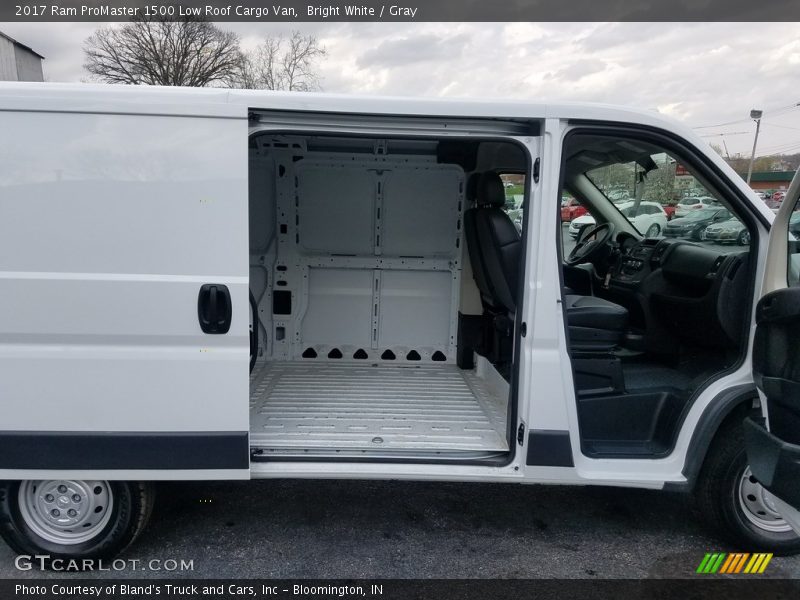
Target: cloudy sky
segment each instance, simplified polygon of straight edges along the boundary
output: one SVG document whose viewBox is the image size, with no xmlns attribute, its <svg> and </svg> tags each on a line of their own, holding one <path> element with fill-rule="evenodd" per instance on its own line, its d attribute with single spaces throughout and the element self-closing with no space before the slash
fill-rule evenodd
<svg viewBox="0 0 800 600">
<path fill-rule="evenodd" d="M 800 87 L 800 40 L 795 23 L 672 24 L 668 23 L 444 23 L 357 23 L 302 24 L 300 31 L 315 34 L 330 53 L 320 68 L 324 91 L 345 93 L 529 99 L 540 101 L 585 101 L 615 103 L 656 109 L 698 128 L 710 143 L 727 146 L 729 153 L 750 153 L 754 124 L 747 118 L 751 107 L 765 110 L 758 155 L 800 151 Z M 89 23 L 0 23 L 1 30 L 44 55 L 45 78 L 50 81 L 79 81 L 84 78 L 81 44 L 97 25 Z M 238 32 L 245 47 L 254 47 L 264 36 L 288 33 L 285 24 L 224 23 L 220 26 Z"/>
</svg>

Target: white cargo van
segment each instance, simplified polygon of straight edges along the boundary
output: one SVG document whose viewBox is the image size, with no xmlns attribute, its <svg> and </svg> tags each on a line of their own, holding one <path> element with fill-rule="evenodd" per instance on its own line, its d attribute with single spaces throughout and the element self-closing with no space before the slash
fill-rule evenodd
<svg viewBox="0 0 800 600">
<path fill-rule="evenodd" d="M 800 184 L 795 183 L 768 245 L 773 213 L 710 148 L 687 129 L 655 113 L 603 106 L 423 100 L 195 89 L 3 83 L 0 99 L 0 531 L 18 553 L 71 557 L 110 557 L 131 543 L 147 522 L 155 481 L 278 478 L 368 478 L 623 486 L 692 491 L 707 520 L 745 550 L 798 551 L 800 539 L 791 526 L 790 505 L 798 505 L 798 434 L 796 326 L 800 319 L 790 230 Z M 670 232 L 636 229 L 637 211 L 675 203 L 688 192 L 711 198 L 735 229 L 749 232 L 749 244 L 717 245 L 702 235 L 714 216 L 670 220 Z M 559 211 L 562 194 L 575 198 L 595 221 L 573 241 Z M 765 309 L 758 377 L 753 375 L 756 304 L 763 289 L 779 299 Z M 770 433 L 761 420 L 766 399 L 779 422 Z M 747 462 L 743 424 L 745 418 L 755 457 Z"/>
</svg>

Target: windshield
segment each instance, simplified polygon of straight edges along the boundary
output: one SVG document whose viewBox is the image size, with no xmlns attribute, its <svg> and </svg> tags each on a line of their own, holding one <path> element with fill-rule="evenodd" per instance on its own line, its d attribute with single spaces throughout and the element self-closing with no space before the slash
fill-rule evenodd
<svg viewBox="0 0 800 600">
<path fill-rule="evenodd" d="M 735 215 L 726 209 L 727 205 L 674 156 L 655 147 L 625 141 L 618 144 L 613 152 L 608 152 L 608 146 L 598 145 L 601 151 L 607 152 L 605 164 L 591 168 L 583 172 L 627 222 L 641 235 L 648 238 L 677 237 L 697 243 L 713 245 L 717 250 L 723 244 L 745 245 L 750 241 L 747 237 L 709 241 L 704 231 L 708 225 L 730 219 L 736 219 Z M 676 219 L 675 227 L 669 227 L 671 219 Z M 587 159 L 596 159 L 600 154 L 593 154 Z M 573 232 L 580 229 L 574 226 Z"/>
<path fill-rule="evenodd" d="M 647 237 L 660 237 L 666 225 L 668 218 L 663 207 L 675 202 L 676 198 L 671 185 L 670 158 L 667 154 L 659 154 L 651 157 L 656 167 L 648 173 L 635 161 L 612 164 L 589 170 L 585 174 L 592 182 L 614 205 L 636 231 Z"/>
<path fill-rule="evenodd" d="M 668 238 L 685 240 L 720 253 L 746 252 L 751 240 L 751 232 L 731 210 L 724 195 L 709 183 L 682 159 L 654 140 L 617 135 L 588 133 L 574 136 L 566 147 L 565 186 L 579 203 L 575 208 L 561 207 L 562 239 L 562 253 L 566 257 L 594 223 L 614 222 L 618 229 L 652 239 Z M 708 227 L 732 219 L 725 227 Z M 791 225 L 800 231 L 800 219 Z"/>
</svg>

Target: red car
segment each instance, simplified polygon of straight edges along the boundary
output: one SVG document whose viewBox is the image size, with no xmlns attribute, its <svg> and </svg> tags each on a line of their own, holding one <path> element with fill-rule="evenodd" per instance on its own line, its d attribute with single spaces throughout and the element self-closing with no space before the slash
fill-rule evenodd
<svg viewBox="0 0 800 600">
<path fill-rule="evenodd" d="M 587 212 L 586 208 L 581 205 L 577 200 L 573 199 L 563 200 L 561 206 L 561 222 L 569 222 L 578 217 L 585 215 Z"/>
</svg>

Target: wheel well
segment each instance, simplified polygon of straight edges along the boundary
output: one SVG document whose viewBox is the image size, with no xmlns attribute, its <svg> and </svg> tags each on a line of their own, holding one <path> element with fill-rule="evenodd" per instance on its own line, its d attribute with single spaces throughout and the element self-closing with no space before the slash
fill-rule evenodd
<svg viewBox="0 0 800 600">
<path fill-rule="evenodd" d="M 682 471 L 687 481 L 679 483 L 667 482 L 664 487 L 665 490 L 692 492 L 709 450 L 721 429 L 729 423 L 741 421 L 749 414 L 758 398 L 757 390 L 754 384 L 745 384 L 730 388 L 720 393 L 712 400 L 700 419 L 690 441 Z"/>
</svg>

